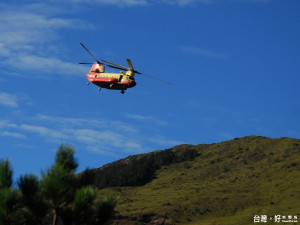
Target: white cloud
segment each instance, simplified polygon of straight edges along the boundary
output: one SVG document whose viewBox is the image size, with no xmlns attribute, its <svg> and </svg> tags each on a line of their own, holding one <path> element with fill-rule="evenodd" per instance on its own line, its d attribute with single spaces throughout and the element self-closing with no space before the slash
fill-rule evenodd
<svg viewBox="0 0 300 225">
<path fill-rule="evenodd" d="M 94 152 L 102 153 L 105 152 L 112 151 L 112 149 L 123 149 L 123 151 L 134 152 L 140 151 L 143 147 L 140 140 L 137 138 L 138 134 L 138 129 L 130 124 L 121 121 L 102 118 L 100 119 L 102 120 L 81 118 L 69 117 L 58 117 L 46 115 L 38 115 L 35 117 L 40 123 L 48 125 L 46 126 L 51 126 L 51 124 L 55 124 L 62 134 L 61 133 L 61 137 L 65 136 L 65 140 L 73 143 L 77 143 L 81 145 L 84 145 L 86 149 L 90 149 Z"/>
<path fill-rule="evenodd" d="M 36 1 L 32 0 L 27 2 L 28 3 L 22 6 L 23 11 L 32 11 L 39 12 L 43 15 L 51 15 L 57 13 L 64 13 L 73 12 L 79 9 L 75 6 L 88 5 L 112 6 L 123 7 L 136 7 L 143 6 L 158 5 L 162 4 L 169 5 L 186 6 L 198 4 L 208 4 L 217 3 L 222 1 L 233 2 L 260 2 L 264 3 L 273 1 L 275 0 L 48 0 L 40 1 L 42 0 Z M 0 4 L 0 8 L 5 6 L 7 9 L 14 10 L 16 6 L 12 6 L 5 4 Z M 68 10 L 66 11 L 65 7 L 68 7 Z"/>
<path fill-rule="evenodd" d="M 71 134 L 72 133 L 76 139 L 82 141 L 86 143 L 91 143 L 102 144 L 103 146 L 107 145 L 111 145 L 119 147 L 121 146 L 121 143 L 124 138 L 121 134 L 111 131 L 108 130 L 100 131 L 92 129 L 74 129 L 76 130 L 72 130 Z"/>
<path fill-rule="evenodd" d="M 19 128 L 22 130 L 30 132 L 35 133 L 43 137 L 45 137 L 49 140 L 52 141 L 53 139 L 56 140 L 64 140 L 68 139 L 68 136 L 61 131 L 43 126 L 30 125 L 26 124 L 21 124 Z"/>
<path fill-rule="evenodd" d="M 29 105 L 32 104 L 32 101 L 29 96 L 25 93 L 21 93 L 13 94 L 5 92 L 0 92 L 0 105 L 2 105 L 6 107 L 12 108 L 16 108 L 20 107 L 20 105 L 25 104 Z"/>
<path fill-rule="evenodd" d="M 0 120 L 0 129 L 13 128 L 17 128 L 17 125 L 16 124 L 6 120 Z"/>
<path fill-rule="evenodd" d="M 63 29 L 93 29 L 93 25 L 88 25 L 83 21 L 76 19 L 66 19 L 55 15 L 55 8 L 53 7 L 44 14 L 42 12 L 46 12 L 47 5 L 43 4 L 22 5 L 14 6 L 18 8 L 17 14 L 13 5 L 1 4 L 0 11 L 1 16 L 0 19 L 0 63 L 9 67 L 8 68 L 17 70 L 21 68 L 28 71 L 37 73 L 42 72 L 44 73 L 79 74 L 86 72 L 86 68 L 82 65 L 78 65 L 66 61 L 61 58 L 61 52 L 64 51 L 52 43 L 61 38 L 59 31 Z"/>
<path fill-rule="evenodd" d="M 4 43 L 0 43 L 0 56 L 9 56 L 10 52 L 5 46 Z"/>
<path fill-rule="evenodd" d="M 60 143 L 68 142 L 80 146 L 85 149 L 100 153 L 101 154 L 116 151 L 118 148 L 125 152 L 138 152 L 142 150 L 143 146 L 140 140 L 136 138 L 137 133 L 137 129 L 129 124 L 119 121 L 112 121 L 108 119 L 102 118 L 101 121 L 94 119 L 77 118 L 69 117 L 57 117 L 46 115 L 37 115 L 28 122 L 20 125 L 11 123 L 8 121 L 0 120 L 0 129 L 2 128 L 1 136 L 9 136 L 17 138 L 28 136 L 31 134 L 37 135 L 45 141 Z"/>
<path fill-rule="evenodd" d="M 159 119 L 152 116 L 146 116 L 135 114 L 127 114 L 127 117 L 133 119 L 140 121 L 146 122 L 149 123 L 153 123 L 157 125 L 167 125 L 167 122 L 164 121 Z"/>
<path fill-rule="evenodd" d="M 22 139 L 26 139 L 26 136 L 23 134 L 19 132 L 15 131 L 10 131 L 13 130 L 18 130 L 18 125 L 9 121 L 5 120 L 0 120 L 0 136 L 10 137 Z"/>
<path fill-rule="evenodd" d="M 87 72 L 87 68 L 82 65 L 66 62 L 58 58 L 52 57 L 44 57 L 35 55 L 23 54 L 18 54 L 13 57 L 11 57 L 3 61 L 8 65 L 12 66 L 16 65 L 16 60 L 18 63 L 17 62 L 18 69 L 22 67 L 22 70 L 27 70 L 31 72 L 35 72 L 37 73 L 39 72 L 43 74 L 47 73 L 48 74 L 52 72 L 56 73 L 56 74 L 61 72 L 62 73 L 68 75 L 81 75 Z"/>
<path fill-rule="evenodd" d="M 23 134 L 15 132 L 11 132 L 5 131 L 4 132 L 0 132 L 0 136 L 12 137 L 15 138 L 22 139 L 26 139 L 26 136 Z"/>
<path fill-rule="evenodd" d="M 119 7 L 128 6 L 144 6 L 148 4 L 147 0 L 54 0 L 51 2 L 57 2 L 61 3 L 62 2 L 76 4 L 80 4 L 78 3 L 85 4 L 97 4 L 108 5 L 121 6 Z"/>
<path fill-rule="evenodd" d="M 40 114 L 36 116 L 37 120 L 46 122 L 48 123 L 52 123 L 59 124 L 59 126 L 72 128 L 77 127 L 82 127 L 80 128 L 89 127 L 93 127 L 99 129 L 107 129 L 112 128 L 116 130 L 118 130 L 125 133 L 136 133 L 137 129 L 129 124 L 121 121 L 115 120 L 111 120 L 103 118 L 101 120 L 93 119 L 89 118 L 89 119 L 84 118 L 68 117 L 51 116 L 47 115 Z"/>
<path fill-rule="evenodd" d="M 0 18 L 0 33 L 1 31 L 0 42 L 12 51 L 17 51 L 24 50 L 28 51 L 32 50 L 36 50 L 36 46 L 41 43 L 45 43 L 53 40 L 58 37 L 57 30 L 64 28 L 70 28 L 79 22 L 76 20 L 57 18 L 59 17 L 52 17 L 33 12 L 23 12 L 20 9 L 17 14 L 12 11 L 1 11 L 2 16 Z"/>
<path fill-rule="evenodd" d="M 99 131 L 94 129 L 75 129 L 70 132 L 75 139 L 84 143 L 89 146 L 94 145 L 94 146 L 98 146 L 98 149 L 106 149 L 104 150 L 114 149 L 119 148 L 117 149 L 123 148 L 123 150 L 135 149 L 139 148 L 138 149 L 142 147 L 138 142 L 139 141 L 130 141 L 131 138 L 129 138 L 125 135 L 122 133 L 114 131 L 108 130 Z"/>
<path fill-rule="evenodd" d="M 140 130 L 137 125 L 134 125 L 130 122 L 124 122 L 117 120 L 113 120 L 101 117 L 101 120 L 90 118 L 92 119 L 69 117 L 60 117 L 45 115 L 37 115 L 31 118 L 27 118 L 26 123 L 11 122 L 6 120 L 0 120 L 0 136 L 3 136 L 29 140 L 38 138 L 40 141 L 56 143 L 71 143 L 81 149 L 100 154 L 113 155 L 115 156 L 126 153 L 134 154 L 171 147 L 182 142 L 168 139 L 162 135 L 158 135 L 159 130 L 163 122 L 153 122 L 154 118 L 150 118 L 152 126 L 148 128 L 152 130 L 150 136 L 144 129 Z M 138 118 L 143 120 L 148 118 L 136 115 L 135 114 L 134 119 Z"/>
<path fill-rule="evenodd" d="M 0 104 L 8 107 L 12 107 L 13 108 L 18 107 L 18 98 L 14 95 L 8 93 L 2 92 L 0 92 Z"/>
</svg>

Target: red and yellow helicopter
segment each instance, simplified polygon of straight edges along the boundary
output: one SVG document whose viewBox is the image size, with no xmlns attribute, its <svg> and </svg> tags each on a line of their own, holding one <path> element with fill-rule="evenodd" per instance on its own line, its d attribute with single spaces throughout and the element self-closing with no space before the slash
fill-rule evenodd
<svg viewBox="0 0 300 225">
<path fill-rule="evenodd" d="M 156 80 L 170 84 L 169 82 L 162 80 L 152 76 L 141 73 L 134 69 L 130 59 L 127 59 L 127 61 L 129 68 L 119 65 L 118 64 L 101 59 L 101 62 L 86 48 L 84 44 L 80 43 L 80 44 L 93 58 L 97 62 L 93 63 L 78 63 L 81 64 L 93 64 L 90 70 L 86 75 L 89 80 L 87 84 L 91 82 L 99 87 L 99 92 L 103 88 L 115 90 L 120 90 L 123 95 L 127 89 L 136 86 L 134 75 L 137 74 L 143 75 Z M 123 70 L 119 73 L 105 73 L 105 66 L 107 66 L 116 69 Z"/>
</svg>

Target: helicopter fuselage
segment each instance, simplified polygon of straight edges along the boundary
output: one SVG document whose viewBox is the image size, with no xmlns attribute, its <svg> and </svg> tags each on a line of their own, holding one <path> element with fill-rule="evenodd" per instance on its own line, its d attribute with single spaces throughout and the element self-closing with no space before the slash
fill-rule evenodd
<svg viewBox="0 0 300 225">
<path fill-rule="evenodd" d="M 132 71 L 128 71 L 125 73 L 122 72 L 118 73 L 113 73 L 97 72 L 91 71 L 85 75 L 87 76 L 87 77 L 89 81 L 96 85 L 100 88 L 104 88 L 116 90 L 121 90 L 123 91 L 129 88 L 136 86 L 136 83 Z"/>
</svg>

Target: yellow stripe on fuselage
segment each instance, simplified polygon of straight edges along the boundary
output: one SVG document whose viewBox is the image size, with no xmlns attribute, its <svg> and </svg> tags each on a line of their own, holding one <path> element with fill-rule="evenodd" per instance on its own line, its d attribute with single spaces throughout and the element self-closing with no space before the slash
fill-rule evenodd
<svg viewBox="0 0 300 225">
<path fill-rule="evenodd" d="M 97 73 L 97 76 L 95 77 L 108 78 L 112 78 L 119 79 L 121 75 L 122 76 L 125 78 L 128 77 L 128 78 L 130 77 L 134 78 L 134 76 L 132 75 L 130 76 L 129 74 L 119 73 Z"/>
<path fill-rule="evenodd" d="M 97 77 L 108 78 L 114 78 L 119 79 L 120 75 L 121 75 L 123 74 L 115 73 L 97 73 Z"/>
</svg>

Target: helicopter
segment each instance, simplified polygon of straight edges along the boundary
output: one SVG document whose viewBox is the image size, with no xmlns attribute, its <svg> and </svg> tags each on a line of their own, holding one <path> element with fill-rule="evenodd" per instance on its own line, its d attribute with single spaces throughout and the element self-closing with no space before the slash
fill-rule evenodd
<svg viewBox="0 0 300 225">
<path fill-rule="evenodd" d="M 79 43 L 92 57 L 96 62 L 94 63 L 84 63 L 82 62 L 78 64 L 92 64 L 90 71 L 86 75 L 88 80 L 88 84 L 93 83 L 99 87 L 99 92 L 103 88 L 115 90 L 121 90 L 121 93 L 124 94 L 126 89 L 131 88 L 136 86 L 135 78 L 135 74 L 143 75 L 156 80 L 169 84 L 171 84 L 170 82 L 162 80 L 152 76 L 144 74 L 134 69 L 131 60 L 127 58 L 127 61 L 129 68 L 106 60 L 100 59 L 100 61 L 89 51 L 83 43 Z M 105 65 L 112 68 L 122 70 L 118 73 L 109 73 L 105 72 Z"/>
</svg>

